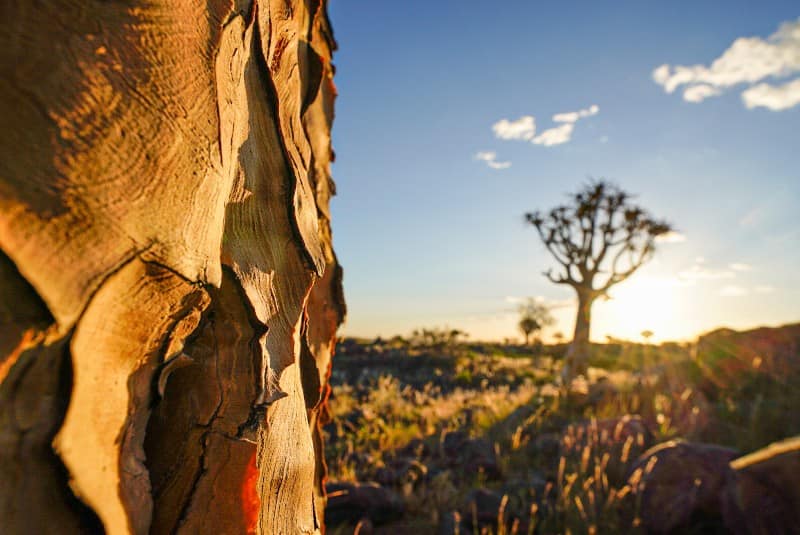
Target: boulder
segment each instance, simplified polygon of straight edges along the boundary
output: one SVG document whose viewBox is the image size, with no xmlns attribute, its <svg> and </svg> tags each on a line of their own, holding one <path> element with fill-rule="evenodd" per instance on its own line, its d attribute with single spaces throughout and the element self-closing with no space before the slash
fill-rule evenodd
<svg viewBox="0 0 800 535">
<path fill-rule="evenodd" d="M 735 450 L 711 444 L 670 441 L 654 447 L 643 454 L 631 468 L 628 479 L 631 492 L 623 509 L 624 523 L 640 524 L 649 533 L 724 533 L 722 495 L 734 473 L 729 463 L 739 455 Z"/>
<path fill-rule="evenodd" d="M 427 457 L 431 455 L 430 449 L 424 440 L 418 438 L 414 438 L 408 442 L 405 446 L 396 452 L 399 457 L 414 458 L 419 460 Z"/>
<path fill-rule="evenodd" d="M 459 455 L 463 446 L 469 439 L 469 434 L 465 431 L 447 431 L 442 434 L 441 441 L 441 451 L 445 459 L 452 460 L 456 459 Z"/>
<path fill-rule="evenodd" d="M 444 464 L 451 467 L 459 467 L 465 475 L 474 475 L 482 472 L 487 479 L 498 479 L 502 477 L 501 471 L 494 444 L 486 438 L 470 438 L 466 431 L 448 431 L 442 436 L 441 447 Z"/>
<path fill-rule="evenodd" d="M 470 475 L 481 473 L 489 480 L 495 480 L 500 479 L 502 475 L 495 446 L 492 442 L 484 438 L 476 438 L 468 441 L 463 447 L 460 457 L 460 463 L 465 473 Z"/>
<path fill-rule="evenodd" d="M 529 521 L 521 503 L 512 503 L 508 495 L 496 491 L 483 488 L 477 488 L 470 492 L 466 499 L 464 504 L 454 518 L 460 518 L 460 533 L 473 533 L 483 527 L 490 527 L 493 533 L 500 525 L 505 527 L 505 532 L 527 533 Z"/>
<path fill-rule="evenodd" d="M 726 527 L 735 535 L 788 534 L 800 533 L 800 484 L 797 479 L 800 474 L 800 437 L 796 437 L 768 446 L 751 454 L 738 458 L 730 463 L 733 472 L 723 498 L 723 509 Z"/>
<path fill-rule="evenodd" d="M 326 484 L 327 504 L 325 511 L 325 520 L 327 525 L 334 525 L 346 523 L 353 525 L 366 518 L 376 525 L 385 523 L 400 518 L 404 512 L 404 502 L 398 494 L 375 483 L 330 482 Z"/>
<path fill-rule="evenodd" d="M 399 458 L 391 461 L 385 466 L 378 469 L 375 475 L 376 481 L 382 485 L 392 487 L 397 487 L 401 488 L 404 495 L 409 496 L 416 485 L 423 480 L 427 476 L 428 470 L 426 466 L 415 459 Z"/>
</svg>

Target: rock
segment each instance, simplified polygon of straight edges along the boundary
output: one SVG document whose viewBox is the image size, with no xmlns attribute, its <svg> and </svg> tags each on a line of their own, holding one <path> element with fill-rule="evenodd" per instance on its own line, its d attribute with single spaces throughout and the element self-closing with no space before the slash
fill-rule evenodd
<svg viewBox="0 0 800 535">
<path fill-rule="evenodd" d="M 635 522 L 635 518 L 648 533 L 684 533 L 689 531 L 707 533 L 724 532 L 722 494 L 734 473 L 728 463 L 739 455 L 735 450 L 715 445 L 670 441 L 651 448 L 640 457 L 633 466 L 628 477 L 628 484 L 631 490 L 623 514 L 627 521 Z"/>
<path fill-rule="evenodd" d="M 465 431 L 445 431 L 441 438 L 441 448 L 443 456 L 447 459 L 454 459 L 458 457 L 464 444 L 469 440 L 469 434 Z"/>
<path fill-rule="evenodd" d="M 487 479 L 492 480 L 500 479 L 502 475 L 495 447 L 493 443 L 487 439 L 481 438 L 477 438 L 468 441 L 463 447 L 460 457 L 460 463 L 466 474 L 475 474 L 482 473 Z"/>
<path fill-rule="evenodd" d="M 464 505 L 458 513 L 461 519 L 460 527 L 462 533 L 474 533 L 479 528 L 487 526 L 493 530 L 503 524 L 506 534 L 510 530 L 514 533 L 527 533 L 529 521 L 523 510 L 523 505 L 519 503 L 512 503 L 508 495 L 484 488 L 477 488 L 470 492 Z"/>
<path fill-rule="evenodd" d="M 800 533 L 800 486 L 797 480 L 800 470 L 800 437 L 795 437 L 766 447 L 754 453 L 738 458 L 730 463 L 733 473 L 723 499 L 723 510 L 726 527 L 735 535 L 756 534 L 787 534 Z"/>
<path fill-rule="evenodd" d="M 374 531 L 374 526 L 372 522 L 369 518 L 362 518 L 355 527 L 353 535 L 373 535 Z"/>
<path fill-rule="evenodd" d="M 410 495 L 414 487 L 427 476 L 428 471 L 426 466 L 415 459 L 400 458 L 391 461 L 385 466 L 378 469 L 375 476 L 378 483 L 385 486 L 389 486 L 400 487 L 404 495 Z"/>
<path fill-rule="evenodd" d="M 463 507 L 460 512 L 464 522 L 469 528 L 490 524 L 497 525 L 501 507 L 503 504 L 503 495 L 491 490 L 479 488 L 470 492 Z"/>
<path fill-rule="evenodd" d="M 538 434 L 529 444 L 527 451 L 530 457 L 533 457 L 546 465 L 557 463 L 560 452 L 561 442 L 561 434 L 553 432 Z"/>
<path fill-rule="evenodd" d="M 616 386 L 605 377 L 600 377 L 598 381 L 590 384 L 587 397 L 587 404 L 595 406 L 605 401 L 607 402 L 619 397 L 619 391 Z"/>
<path fill-rule="evenodd" d="M 587 422 L 568 426 L 561 436 L 561 455 L 568 458 L 578 458 L 584 455 L 585 448 L 589 447 L 592 457 L 602 458 L 603 454 L 608 453 L 608 460 L 605 471 L 610 483 L 616 486 L 622 485 L 625 481 L 629 468 L 642 453 L 654 443 L 654 436 L 640 416 L 628 415 L 621 418 Z"/>
<path fill-rule="evenodd" d="M 342 482 L 338 483 L 327 483 L 326 488 L 328 499 L 325 515 L 326 524 L 331 525 L 346 523 L 355 524 L 366 518 L 375 524 L 382 524 L 401 517 L 404 512 L 404 504 L 402 498 L 394 492 L 384 488 L 374 483 L 357 483 Z"/>
<path fill-rule="evenodd" d="M 439 525 L 439 529 L 438 531 L 439 535 L 459 535 L 469 533 L 462 524 L 461 514 L 457 511 L 451 511 L 442 515 Z"/>
<path fill-rule="evenodd" d="M 425 441 L 419 438 L 411 439 L 408 444 L 396 452 L 398 456 L 410 458 L 421 459 L 428 457 L 431 453 L 429 448 Z"/>
<path fill-rule="evenodd" d="M 471 475 L 482 473 L 489 479 L 498 479 L 502 476 L 494 444 L 485 438 L 478 438 L 470 439 L 468 433 L 464 431 L 451 431 L 444 434 L 441 441 L 441 447 L 445 465 L 452 467 L 460 467 L 465 475 Z"/>
</svg>

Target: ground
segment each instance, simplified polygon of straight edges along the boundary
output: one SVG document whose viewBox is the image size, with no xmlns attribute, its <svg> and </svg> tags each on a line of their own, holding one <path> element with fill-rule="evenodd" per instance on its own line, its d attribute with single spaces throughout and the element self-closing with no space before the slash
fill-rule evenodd
<svg viewBox="0 0 800 535">
<path fill-rule="evenodd" d="M 330 534 L 351 533 L 370 533 L 454 533 L 457 524 L 463 533 L 584 533 L 629 532 L 642 524 L 640 499 L 634 479 L 637 459 L 650 447 L 674 439 L 725 446 L 733 457 L 800 433 L 800 394 L 791 386 L 799 371 L 800 329 L 796 326 L 747 332 L 718 331 L 700 339 L 698 343 L 649 345 L 621 342 L 594 346 L 589 376 L 566 389 L 557 383 L 565 345 L 530 347 L 459 343 L 455 339 L 370 341 L 348 339 L 339 344 L 331 378 L 331 422 L 325 428 L 330 500 L 326 516 Z M 722 523 L 721 517 L 698 518 L 693 514 L 690 528 L 701 531 Z"/>
</svg>

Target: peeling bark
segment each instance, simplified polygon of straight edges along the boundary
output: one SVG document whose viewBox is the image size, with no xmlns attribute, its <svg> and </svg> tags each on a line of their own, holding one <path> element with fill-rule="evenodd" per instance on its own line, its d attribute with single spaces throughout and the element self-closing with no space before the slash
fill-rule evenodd
<svg viewBox="0 0 800 535">
<path fill-rule="evenodd" d="M 326 417 L 327 383 L 336 332 L 345 314 L 340 268 L 333 252 L 328 204 L 335 190 L 330 174 L 334 88 L 331 55 L 335 47 L 323 1 L 166 1 L 115 3 L 95 1 L 79 7 L 59 4 L 3 6 L 0 40 L 0 299 L 0 520 L 4 533 L 316 533 L 322 529 L 324 469 L 320 426 Z"/>
</svg>

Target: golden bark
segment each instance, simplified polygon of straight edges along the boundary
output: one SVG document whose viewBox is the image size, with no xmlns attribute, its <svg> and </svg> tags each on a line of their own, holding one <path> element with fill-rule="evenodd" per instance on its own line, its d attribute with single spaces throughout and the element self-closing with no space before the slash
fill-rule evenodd
<svg viewBox="0 0 800 535">
<path fill-rule="evenodd" d="M 332 194 L 330 132 L 335 94 L 331 56 L 335 46 L 323 2 L 312 0 L 171 0 L 73 3 L 54 1 L 3 5 L 0 40 L 0 419 L 0 521 L 4 533 L 315 533 L 321 529 L 323 508 L 320 422 L 326 415 L 327 380 L 335 333 L 345 314 L 339 266 L 332 248 L 328 203 Z"/>
</svg>

